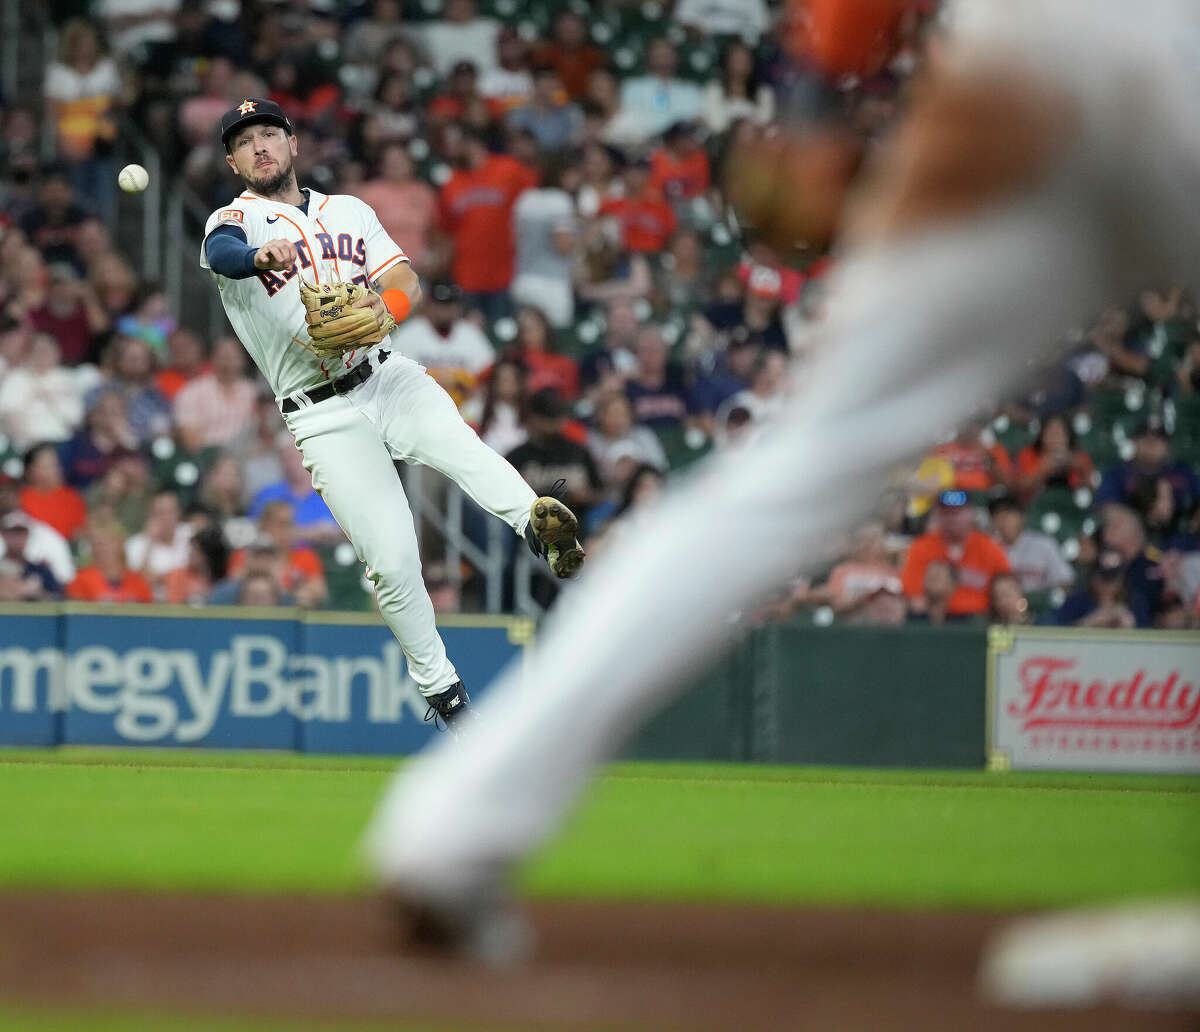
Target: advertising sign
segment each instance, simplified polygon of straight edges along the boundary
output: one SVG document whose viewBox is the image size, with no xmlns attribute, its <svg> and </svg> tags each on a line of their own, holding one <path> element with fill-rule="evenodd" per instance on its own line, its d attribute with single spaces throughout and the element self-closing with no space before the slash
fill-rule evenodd
<svg viewBox="0 0 1200 1032">
<path fill-rule="evenodd" d="M 424 720 L 427 707 L 407 671 L 403 652 L 387 627 L 372 617 L 276 610 L 72 605 L 11 607 L 0 613 L 0 745 L 139 745 L 282 749 L 315 752 L 405 754 L 419 750 L 435 732 Z M 440 628 L 449 652 L 474 699 L 480 697 L 496 674 L 519 654 L 533 631 L 529 621 L 486 617 L 448 618 Z"/>
<path fill-rule="evenodd" d="M 992 628 L 989 637 L 988 702 L 988 765 L 1000 769 L 1200 773 L 1200 634 L 1189 632 L 1117 632 L 1043 628 Z"/>
</svg>

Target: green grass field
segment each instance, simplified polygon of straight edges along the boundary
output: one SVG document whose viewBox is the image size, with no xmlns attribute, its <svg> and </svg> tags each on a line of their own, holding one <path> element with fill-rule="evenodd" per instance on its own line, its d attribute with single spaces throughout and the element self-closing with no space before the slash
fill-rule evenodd
<svg viewBox="0 0 1200 1032">
<path fill-rule="evenodd" d="M 607 769 L 565 832 L 522 872 L 525 890 L 540 896 L 1015 907 L 1200 892 L 1200 778 L 912 772 L 742 766 L 620 764 Z M 0 887 L 19 887 L 346 893 L 364 886 L 354 848 L 392 765 L 391 761 L 268 754 L 67 749 L 53 752 L 0 749 Z"/>
</svg>

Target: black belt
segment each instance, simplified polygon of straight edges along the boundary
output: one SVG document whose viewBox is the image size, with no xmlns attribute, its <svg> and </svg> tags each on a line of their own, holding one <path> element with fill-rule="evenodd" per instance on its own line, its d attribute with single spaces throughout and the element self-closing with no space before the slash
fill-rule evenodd
<svg viewBox="0 0 1200 1032">
<path fill-rule="evenodd" d="M 337 395 L 343 395 L 369 379 L 374 370 L 369 357 L 342 377 L 312 389 L 302 392 L 313 405 Z M 297 411 L 302 407 L 290 398 L 285 398 L 281 404 L 282 413 L 288 413 Z M 382 364 L 389 357 L 390 351 L 382 350 L 377 353 L 378 364 Z"/>
</svg>

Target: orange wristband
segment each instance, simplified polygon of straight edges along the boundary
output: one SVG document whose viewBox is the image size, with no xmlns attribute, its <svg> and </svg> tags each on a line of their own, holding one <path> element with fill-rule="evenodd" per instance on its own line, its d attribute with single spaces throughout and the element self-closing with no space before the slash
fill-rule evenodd
<svg viewBox="0 0 1200 1032">
<path fill-rule="evenodd" d="M 411 312 L 411 300 L 405 292 L 398 288 L 392 288 L 382 292 L 381 297 L 386 307 L 390 311 L 397 323 L 404 321 Z"/>
</svg>

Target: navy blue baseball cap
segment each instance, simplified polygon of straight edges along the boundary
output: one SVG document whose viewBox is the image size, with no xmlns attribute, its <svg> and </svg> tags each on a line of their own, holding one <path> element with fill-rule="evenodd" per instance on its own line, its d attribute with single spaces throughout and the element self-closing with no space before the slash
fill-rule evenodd
<svg viewBox="0 0 1200 1032">
<path fill-rule="evenodd" d="M 230 137 L 239 130 L 251 124 L 262 123 L 275 125 L 282 128 L 290 135 L 294 134 L 294 127 L 278 104 L 268 100 L 259 98 L 247 98 L 222 116 L 220 126 L 222 144 L 228 152 Z"/>
</svg>

